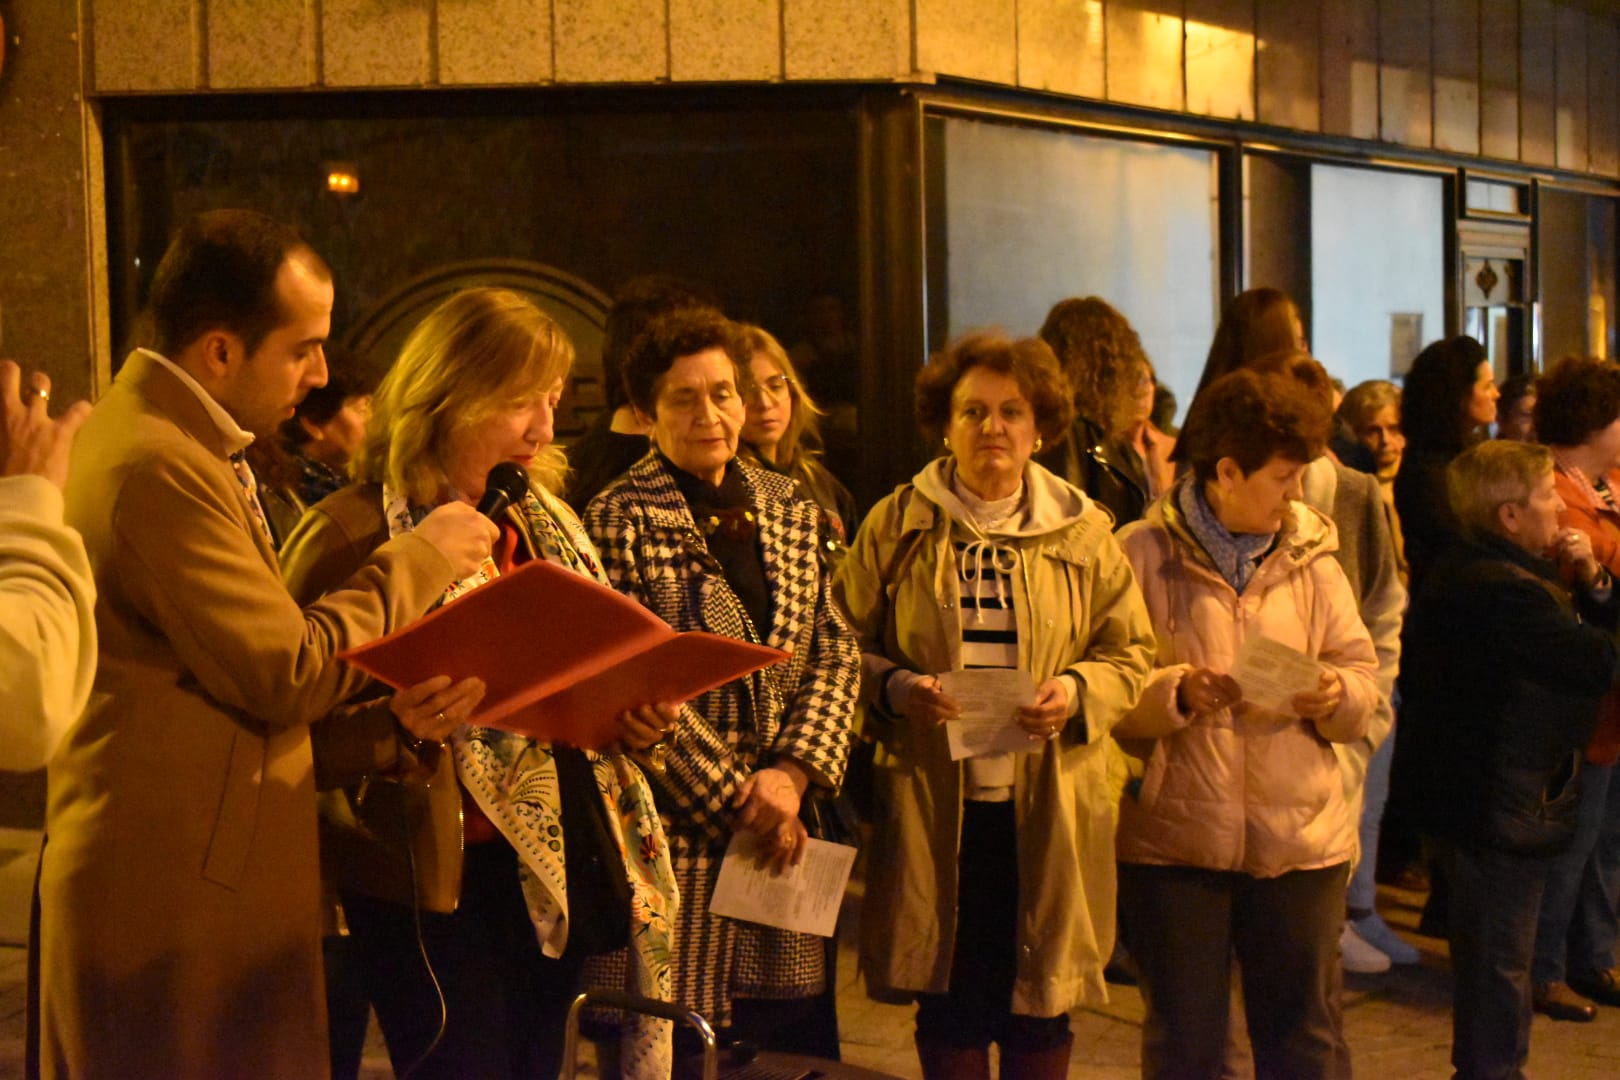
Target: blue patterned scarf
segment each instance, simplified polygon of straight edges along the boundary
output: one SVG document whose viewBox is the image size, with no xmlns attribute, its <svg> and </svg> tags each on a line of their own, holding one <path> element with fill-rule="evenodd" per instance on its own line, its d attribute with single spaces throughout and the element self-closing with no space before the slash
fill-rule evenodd
<svg viewBox="0 0 1620 1080">
<path fill-rule="evenodd" d="M 1240 596 L 1258 568 L 1259 560 L 1275 543 L 1277 534 L 1233 534 L 1222 525 L 1207 501 L 1198 482 L 1189 476 L 1180 486 L 1176 493 L 1177 505 L 1182 512 L 1187 527 L 1209 556 L 1222 576 Z"/>
</svg>

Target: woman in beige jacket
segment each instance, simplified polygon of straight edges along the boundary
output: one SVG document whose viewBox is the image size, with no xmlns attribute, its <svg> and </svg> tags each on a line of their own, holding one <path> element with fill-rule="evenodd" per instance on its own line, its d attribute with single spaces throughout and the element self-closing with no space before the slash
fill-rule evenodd
<svg viewBox="0 0 1620 1080">
<path fill-rule="evenodd" d="M 1257 1077 L 1348 1077 L 1350 1060 L 1342 1035 L 1338 946 L 1343 893 L 1356 838 L 1332 744 L 1360 739 L 1379 700 L 1375 652 L 1344 571 L 1330 555 L 1338 544 L 1332 520 L 1299 501 L 1305 464 L 1323 451 L 1329 428 L 1327 406 L 1292 379 L 1243 371 L 1216 380 L 1194 403 L 1182 446 L 1191 472 L 1120 539 L 1143 590 L 1159 641 L 1156 668 L 1140 701 L 1114 730 L 1127 751 L 1145 760 L 1145 775 L 1126 789 L 1117 839 L 1124 936 L 1139 965 L 1147 1011 L 1143 1040 L 1144 1077 L 1219 1077 L 1228 1027 L 1231 957 L 1239 958 Z M 1257 685 L 1231 676 L 1242 649 L 1265 639 L 1316 661 L 1319 680 L 1269 708 L 1251 700 Z"/>
<path fill-rule="evenodd" d="M 966 339 L 930 363 L 918 380 L 917 417 L 947 451 L 872 509 L 834 583 L 861 643 L 867 719 L 880 743 L 874 772 L 878 806 L 863 918 L 862 968 L 873 994 L 919 1000 L 917 1044 L 925 1078 L 989 1076 L 988 1043 L 1000 1043 L 1002 1077 L 1066 1077 L 1071 1045 L 1067 1013 L 1074 1005 L 1107 1000 L 1101 971 L 1113 948 L 1115 899 L 1108 731 L 1136 699 L 1151 663 L 1151 626 L 1105 510 L 1028 458 L 1066 427 L 1073 404 L 1048 346 L 982 335 Z M 957 761 L 946 728 L 964 704 L 941 685 L 976 668 L 1015 668 L 1027 681 L 1027 698 L 1006 697 L 1001 730 L 1023 752 L 985 752 Z"/>
</svg>

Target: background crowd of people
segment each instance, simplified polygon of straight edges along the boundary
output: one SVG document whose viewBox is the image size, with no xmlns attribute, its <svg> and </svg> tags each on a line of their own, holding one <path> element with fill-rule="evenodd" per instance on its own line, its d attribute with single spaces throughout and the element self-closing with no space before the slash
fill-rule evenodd
<svg viewBox="0 0 1620 1080">
<path fill-rule="evenodd" d="M 975 331 L 934 356 L 917 377 L 913 419 L 937 452 L 864 515 L 821 458 L 820 410 L 789 352 L 688 284 L 653 277 L 628 284 L 607 317 L 607 411 L 569 453 L 554 444 L 554 417 L 575 350 L 556 322 L 515 292 L 479 287 L 453 294 L 419 324 L 376 384 L 327 343 L 335 284 L 317 252 L 292 229 L 247 211 L 212 211 L 186 225 L 152 284 L 150 341 L 130 354 L 103 400 L 49 419 L 49 381 L 0 362 L 5 431 L 0 567 L 7 630 L 0 687 L 20 718 L 7 750 L 50 771 L 35 950 L 33 1063 L 44 1076 L 157 1075 L 355 1075 L 369 1006 L 401 1076 L 555 1076 L 569 1006 L 584 987 L 620 989 L 701 1012 L 734 1043 L 837 1059 L 836 953 L 823 938 L 714 914 L 720 859 L 741 833 L 781 872 L 845 825 L 846 773 L 868 811 L 860 969 L 873 996 L 916 1002 L 916 1051 L 927 1078 L 988 1078 L 995 1045 L 1004 1078 L 1065 1077 L 1073 1054 L 1068 1012 L 1107 999 L 1105 971 L 1140 980 L 1144 1077 L 1218 1077 L 1233 1059 L 1235 983 L 1258 1077 L 1348 1077 L 1342 974 L 1416 962 L 1420 954 L 1378 916 L 1375 880 L 1387 804 L 1391 863 L 1423 842 L 1432 888 L 1426 926 L 1449 937 L 1456 976 L 1453 1061 L 1461 1077 L 1517 1076 L 1527 1058 L 1531 1009 L 1578 1021 L 1619 1000 L 1620 788 L 1615 594 L 1620 547 L 1620 366 L 1577 357 L 1504 394 L 1479 343 L 1459 336 L 1426 347 L 1402 380 L 1340 389 L 1309 351 L 1297 306 L 1277 289 L 1251 289 L 1227 305 L 1180 433 L 1156 416 L 1154 367 L 1125 316 L 1099 297 L 1063 299 L 1032 338 Z M 535 560 L 626 595 L 671 625 L 779 648 L 787 659 L 686 701 L 645 701 L 614 718 L 616 742 L 594 750 L 477 725 L 484 683 L 439 670 L 392 690 L 337 658 Z M 682 1075 L 699 1047 L 665 1020 L 596 1017 L 603 1068 L 631 1078 Z M 1296 657 L 1311 675 L 1274 700 L 1240 676 L 1245 657 L 1266 648 Z M 975 705 L 970 679 L 997 686 L 995 747 L 963 757 L 951 737 Z"/>
</svg>

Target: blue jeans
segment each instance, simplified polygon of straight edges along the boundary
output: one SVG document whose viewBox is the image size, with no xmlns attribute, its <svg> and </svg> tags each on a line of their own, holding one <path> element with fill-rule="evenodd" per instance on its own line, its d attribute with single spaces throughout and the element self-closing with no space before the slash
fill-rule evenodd
<svg viewBox="0 0 1620 1080">
<path fill-rule="evenodd" d="M 1391 769 L 1394 756 L 1396 729 L 1392 728 L 1390 733 L 1369 760 L 1364 783 L 1363 806 L 1359 825 L 1360 859 L 1350 879 L 1346 897 L 1347 910 L 1353 919 L 1376 911 L 1376 875 L 1379 836 L 1385 807 L 1389 798 Z"/>
<path fill-rule="evenodd" d="M 1457 847 L 1450 862 L 1449 928 L 1454 979 L 1452 1060 L 1458 1080 L 1519 1080 L 1529 1054 L 1532 1008 L 1530 968 L 1542 891 L 1552 858 L 1515 855 L 1486 849 Z"/>
<path fill-rule="evenodd" d="M 1578 979 L 1589 978 L 1614 966 L 1618 923 L 1615 895 L 1620 888 L 1620 778 L 1616 778 L 1616 766 L 1599 766 L 1583 763 L 1576 833 L 1568 851 L 1554 859 L 1547 879 L 1537 931 L 1532 975 L 1536 982 L 1564 982 L 1571 973 Z"/>
</svg>

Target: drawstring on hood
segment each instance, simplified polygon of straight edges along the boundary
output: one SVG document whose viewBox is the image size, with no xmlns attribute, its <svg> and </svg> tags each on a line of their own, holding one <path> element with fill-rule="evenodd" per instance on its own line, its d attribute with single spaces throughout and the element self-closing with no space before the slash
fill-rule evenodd
<svg viewBox="0 0 1620 1080">
<path fill-rule="evenodd" d="M 974 581 L 974 601 L 981 599 L 987 571 L 1000 604 L 1009 603 L 1003 577 L 1021 569 L 1018 546 L 1008 541 L 1048 534 L 1079 519 L 1087 508 L 1084 495 L 1062 482 L 1026 467 L 1018 491 L 1007 499 L 988 502 L 977 498 L 958 483 L 955 458 L 941 457 L 929 463 L 912 480 L 918 492 L 936 504 L 968 540 L 954 568 L 962 579 Z M 975 616 L 983 622 L 982 609 Z"/>
</svg>

